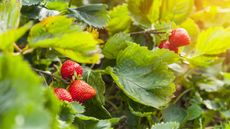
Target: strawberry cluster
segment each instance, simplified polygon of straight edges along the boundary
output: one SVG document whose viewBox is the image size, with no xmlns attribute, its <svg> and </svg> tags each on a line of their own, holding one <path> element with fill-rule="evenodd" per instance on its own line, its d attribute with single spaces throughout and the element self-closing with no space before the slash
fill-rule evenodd
<svg viewBox="0 0 230 129">
<path fill-rule="evenodd" d="M 61 70 L 61 74 L 62 78 L 68 80 L 72 80 L 68 89 L 69 90 L 67 90 L 63 88 L 55 88 L 54 91 L 56 96 L 61 100 L 70 102 L 74 101 L 78 101 L 79 103 L 83 103 L 88 100 L 92 98 L 96 95 L 96 91 L 94 88 L 84 81 L 79 79 L 80 78 L 81 78 L 83 73 L 83 69 L 80 64 L 70 60 L 66 60 L 62 65 Z"/>
<path fill-rule="evenodd" d="M 172 30 L 169 37 L 169 40 L 165 40 L 160 43 L 159 48 L 169 49 L 170 50 L 176 52 L 174 53 L 178 53 L 178 49 L 179 47 L 189 45 L 191 41 L 190 37 L 186 30 L 182 28 L 178 28 L 173 30 Z"/>
</svg>

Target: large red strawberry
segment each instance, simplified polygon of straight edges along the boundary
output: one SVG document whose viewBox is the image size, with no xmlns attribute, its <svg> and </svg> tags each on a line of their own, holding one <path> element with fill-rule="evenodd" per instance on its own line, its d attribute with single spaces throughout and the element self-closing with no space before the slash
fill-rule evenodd
<svg viewBox="0 0 230 129">
<path fill-rule="evenodd" d="M 77 75 L 78 76 L 82 76 L 83 72 L 83 70 L 81 66 L 77 63 L 73 61 L 69 60 L 65 61 L 62 65 L 61 70 L 61 74 L 64 79 L 71 79 L 75 72 Z"/>
<path fill-rule="evenodd" d="M 65 101 L 72 102 L 73 100 L 70 94 L 66 89 L 62 88 L 55 88 L 54 91 L 56 96 L 61 100 Z"/>
<path fill-rule="evenodd" d="M 170 44 L 174 45 L 176 47 L 184 46 L 189 44 L 191 41 L 190 37 L 188 33 L 185 29 L 181 28 L 177 28 L 177 29 L 172 30 L 170 36 L 169 35 L 169 40 Z"/>
<path fill-rule="evenodd" d="M 71 85 L 70 84 L 69 91 L 73 99 L 73 100 L 77 101 L 81 103 L 83 103 L 87 100 L 91 99 L 92 98 L 96 95 L 96 90 L 91 86 L 89 84 L 82 80 L 75 80 Z"/>
<path fill-rule="evenodd" d="M 168 49 L 175 52 L 176 53 L 178 53 L 178 47 L 175 47 L 171 44 L 170 43 L 168 40 L 165 40 L 161 42 L 159 46 L 159 48 L 163 49 L 161 48 Z"/>
</svg>

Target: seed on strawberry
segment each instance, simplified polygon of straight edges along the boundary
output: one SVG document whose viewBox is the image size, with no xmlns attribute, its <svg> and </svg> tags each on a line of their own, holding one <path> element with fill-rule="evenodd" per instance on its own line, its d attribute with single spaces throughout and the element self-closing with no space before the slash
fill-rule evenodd
<svg viewBox="0 0 230 129">
<path fill-rule="evenodd" d="M 89 84 L 82 80 L 76 80 L 70 85 L 69 90 L 69 91 L 73 99 L 73 100 L 77 101 L 81 103 L 83 103 L 88 100 L 92 98 L 96 95 L 96 90 L 91 86 Z"/>
<path fill-rule="evenodd" d="M 171 44 L 176 47 L 185 46 L 185 45 L 189 45 L 189 44 L 191 41 L 191 39 L 188 33 L 185 29 L 181 28 L 177 28 L 177 29 L 172 30 L 170 36 L 169 35 L 169 40 L 170 44 Z"/>
<path fill-rule="evenodd" d="M 175 47 L 171 44 L 170 43 L 168 40 L 165 40 L 161 42 L 159 46 L 160 49 L 164 49 L 162 48 L 167 49 L 168 49 L 175 52 L 176 53 L 178 53 L 178 47 Z"/>
<path fill-rule="evenodd" d="M 69 60 L 65 61 L 62 65 L 61 70 L 61 74 L 64 79 L 72 79 L 72 75 L 73 77 L 75 72 L 77 76 L 82 76 L 83 72 L 83 68 L 77 63 L 73 61 Z"/>
<path fill-rule="evenodd" d="M 62 88 L 55 88 L 54 90 L 55 94 L 60 100 L 65 101 L 72 102 L 73 100 L 70 94 L 66 89 Z"/>
</svg>

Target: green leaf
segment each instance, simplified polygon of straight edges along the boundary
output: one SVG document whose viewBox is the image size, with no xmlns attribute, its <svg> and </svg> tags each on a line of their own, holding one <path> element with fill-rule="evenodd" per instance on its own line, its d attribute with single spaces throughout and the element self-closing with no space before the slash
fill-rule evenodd
<svg viewBox="0 0 230 129">
<path fill-rule="evenodd" d="M 121 4 L 123 5 L 119 5 L 115 7 L 111 10 L 109 11 L 109 15 L 111 19 L 110 20 L 108 23 L 107 27 L 106 27 L 111 35 L 112 34 L 119 32 L 127 32 L 130 27 L 132 20 L 131 22 L 131 17 L 129 15 L 128 8 L 127 4 Z"/>
<path fill-rule="evenodd" d="M 111 129 L 111 125 L 110 120 L 99 120 L 93 117 L 86 116 L 82 115 L 78 114 L 80 115 L 76 115 L 74 123 L 75 127 L 76 126 L 80 129 Z"/>
<path fill-rule="evenodd" d="M 0 34 L 0 49 L 5 50 L 11 50 L 13 46 L 13 43 L 16 41 L 26 33 L 32 26 L 32 22 L 30 22 L 21 27 L 16 29 L 11 29 L 5 32 L 1 33 Z"/>
<path fill-rule="evenodd" d="M 76 113 L 80 114 L 78 113 L 84 113 L 85 111 L 85 107 L 80 104 L 76 102 L 72 102 L 72 104 L 71 102 L 72 106 L 76 112 Z"/>
<path fill-rule="evenodd" d="M 230 85 L 230 73 L 223 72 L 225 73 L 223 73 L 224 81 L 225 83 L 229 85 Z"/>
<path fill-rule="evenodd" d="M 76 114 L 82 113 L 86 110 L 84 110 L 85 107 L 76 102 L 71 102 L 73 103 L 65 102 L 65 101 L 61 103 L 60 110 L 59 114 L 60 120 L 64 121 L 68 123 L 72 123 L 74 120 Z"/>
<path fill-rule="evenodd" d="M 108 40 L 105 45 L 103 49 L 103 53 L 106 58 L 111 59 L 116 59 L 117 56 L 119 52 L 126 48 L 130 43 L 127 41 L 132 41 L 132 39 L 129 34 L 123 33 L 118 33 L 116 34 L 108 39 Z"/>
<path fill-rule="evenodd" d="M 192 41 L 195 41 L 197 39 L 198 35 L 200 32 L 199 26 L 197 25 L 195 21 L 189 18 L 183 22 L 180 26 L 185 29 L 186 29 L 189 34 L 189 35 L 192 39 Z M 192 43 L 191 45 L 193 45 Z"/>
<path fill-rule="evenodd" d="M 16 29 L 18 27 L 19 23 L 21 4 L 21 2 L 17 0 L 2 0 L 0 3 L 0 33 L 6 32 L 8 30 L 12 29 Z"/>
<path fill-rule="evenodd" d="M 165 109 L 163 110 L 162 115 L 165 122 L 175 121 L 181 123 L 183 123 L 185 119 L 187 114 L 185 110 L 182 108 L 176 105 L 171 105 L 169 106 Z"/>
<path fill-rule="evenodd" d="M 220 108 L 220 104 L 219 106 L 218 103 L 213 100 L 204 100 L 203 103 L 209 110 L 218 110 Z"/>
<path fill-rule="evenodd" d="M 201 80 L 204 82 L 196 82 L 198 86 L 201 90 L 205 90 L 207 92 L 215 92 L 219 90 L 224 86 L 224 82 L 215 77 L 205 76 L 205 80 Z"/>
<path fill-rule="evenodd" d="M 195 21 L 200 23 L 201 25 L 202 23 L 202 28 L 207 28 L 215 26 L 227 26 L 225 27 L 229 26 L 230 22 L 229 20 L 230 18 L 230 10 L 227 8 L 223 8 L 219 7 L 215 4 L 218 4 L 216 2 L 213 6 L 207 7 L 192 14 L 191 18 Z M 228 6 L 230 5 L 225 3 L 226 6 Z M 222 0 L 221 3 L 224 3 Z"/>
<path fill-rule="evenodd" d="M 222 117 L 227 118 L 225 119 L 229 119 L 230 117 L 230 110 L 225 110 L 227 111 L 222 111 L 220 112 Z"/>
<path fill-rule="evenodd" d="M 67 9 L 69 4 L 68 1 L 64 0 L 45 0 L 46 2 L 46 3 L 45 7 L 52 10 L 56 10 L 63 11 Z"/>
<path fill-rule="evenodd" d="M 0 101 L 1 104 L 0 109 L 0 128 L 4 129 L 19 128 L 24 128 L 22 129 L 31 128 L 38 128 L 49 129 L 50 123 L 50 116 L 48 112 L 44 109 L 43 104 L 44 100 L 43 93 L 43 88 L 40 80 L 38 76 L 30 69 L 30 65 L 23 61 L 22 57 L 17 56 L 1 55 L 0 58 L 0 89 L 1 87 L 0 96 L 1 96 Z"/>
<path fill-rule="evenodd" d="M 41 1 L 42 0 L 22 0 L 22 4 L 28 6 L 34 5 L 38 5 Z"/>
<path fill-rule="evenodd" d="M 61 102 L 59 100 L 55 95 L 53 89 L 54 88 L 47 88 L 45 89 L 45 93 L 44 95 L 46 99 L 45 104 L 44 104 L 46 109 L 48 109 L 48 110 L 52 115 L 56 116 L 56 113 L 57 115 L 60 109 Z"/>
<path fill-rule="evenodd" d="M 93 36 L 93 34 L 81 30 L 81 29 L 78 25 L 74 24 L 73 19 L 65 17 L 66 16 L 53 16 L 45 19 L 39 23 L 32 27 L 29 37 L 28 36 L 29 45 L 34 48 L 40 47 L 44 48 L 48 48 L 50 47 L 54 48 L 59 52 L 64 55 L 76 61 L 83 63 L 97 63 L 99 62 L 101 57 L 100 50 L 98 43 L 98 42 Z"/>
<path fill-rule="evenodd" d="M 152 126 L 151 129 L 179 129 L 179 123 L 175 122 L 167 122 L 165 123 L 158 123 Z"/>
<path fill-rule="evenodd" d="M 148 27 L 157 20 L 158 20 L 160 12 L 161 0 L 128 0 L 128 7 L 130 14 L 134 20 L 143 25 Z"/>
<path fill-rule="evenodd" d="M 42 20 L 50 16 L 54 16 L 60 14 L 60 12 L 59 11 L 46 9 L 45 7 L 35 6 L 23 6 L 21 10 L 22 16 L 23 17 L 22 20 L 25 19 L 32 19 L 41 21 Z"/>
<path fill-rule="evenodd" d="M 17 28 L 19 24 L 20 16 L 21 2 L 16 0 L 2 0 L 0 4 L 0 49 L 6 51 L 13 51 L 13 43 L 17 40 L 30 28 L 31 24 L 31 23 L 28 24 L 21 28 L 17 29 Z"/>
<path fill-rule="evenodd" d="M 78 50 L 72 50 L 59 48 L 55 48 L 58 52 L 78 62 L 85 63 L 93 63 L 91 64 L 99 63 L 101 58 L 102 58 L 102 55 L 100 54 L 100 50 L 99 48 L 95 48 L 99 50 L 95 50 L 95 52 L 91 51 L 93 52 L 89 53 L 91 52 L 87 53 L 81 52 Z M 83 40 L 86 41 L 88 40 Z M 90 38 L 92 38 L 91 36 Z M 82 47 L 84 47 L 83 45 Z"/>
<path fill-rule="evenodd" d="M 198 37 L 197 42 L 195 47 L 196 53 L 196 55 L 201 55 L 205 54 L 212 55 L 219 54 L 224 52 L 228 49 L 230 48 L 230 42 L 227 41 L 230 39 L 230 31 L 221 27 L 213 27 L 201 32 Z"/>
<path fill-rule="evenodd" d="M 191 65 L 195 67 L 207 67 L 213 64 L 218 61 L 218 57 L 209 56 L 205 56 L 201 55 L 202 56 L 196 56 L 189 59 L 188 60 Z"/>
<path fill-rule="evenodd" d="M 193 104 L 189 107 L 188 108 L 186 112 L 187 112 L 187 117 L 185 117 L 189 120 L 193 120 L 199 117 L 202 113 L 202 109 L 199 105 L 195 104 Z"/>
<path fill-rule="evenodd" d="M 174 75 L 168 68 L 167 64 L 171 63 L 171 59 L 169 60 L 167 56 L 162 56 L 161 50 L 157 51 L 150 51 L 145 47 L 140 47 L 139 45 L 133 44 L 128 47 L 123 51 L 118 54 L 116 61 L 117 64 L 115 68 L 108 67 L 107 72 L 111 75 L 115 82 L 122 91 L 130 98 L 135 101 L 144 105 L 159 108 L 164 105 L 169 101 L 172 96 L 174 91 L 175 91 L 175 87 L 172 83 L 174 79 Z M 166 53 L 176 54 L 168 51 L 163 51 Z"/>
<path fill-rule="evenodd" d="M 85 103 L 86 107 L 86 115 L 91 116 L 102 119 L 106 119 L 111 118 L 111 116 L 109 112 L 108 112 L 104 106 L 105 104 L 105 96 L 104 98 L 105 90 L 105 84 L 103 80 L 102 81 L 102 76 L 100 72 L 97 72 L 92 70 L 88 68 L 84 68 L 84 80 L 86 80 L 86 82 L 96 89 L 97 92 L 96 97 L 90 100 Z M 95 108 L 92 108 L 93 107 Z"/>
<path fill-rule="evenodd" d="M 163 0 L 162 3 L 161 7 L 160 20 L 166 21 L 170 20 L 175 22 L 177 23 L 181 23 L 188 17 L 192 10 L 194 2 L 193 0 Z"/>
<path fill-rule="evenodd" d="M 131 112 L 133 114 L 140 117 L 146 117 L 154 114 L 154 110 L 155 112 L 154 108 L 150 107 L 148 107 L 144 105 L 134 102 L 130 100 L 128 102 L 129 105 L 129 109 Z"/>
<path fill-rule="evenodd" d="M 99 28 L 103 27 L 108 23 L 109 19 L 109 15 L 107 11 L 106 10 L 106 5 L 100 4 L 93 4 L 91 5 L 87 5 L 83 6 L 73 9 L 69 9 L 71 15 L 73 15 L 73 16 L 82 20 L 86 23 L 95 27 L 99 27 Z"/>
</svg>

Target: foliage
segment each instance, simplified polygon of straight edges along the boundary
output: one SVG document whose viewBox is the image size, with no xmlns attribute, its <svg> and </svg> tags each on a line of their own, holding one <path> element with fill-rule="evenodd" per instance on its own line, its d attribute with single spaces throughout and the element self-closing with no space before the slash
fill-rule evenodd
<svg viewBox="0 0 230 129">
<path fill-rule="evenodd" d="M 230 129 L 230 54 L 229 50 L 230 46 L 230 35 L 229 8 L 230 2 L 226 0 L 222 1 L 214 0 L 109 0 L 21 0 L 0 0 L 0 122 L 0 129 L 7 129 L 113 129 L 193 129 L 203 128 Z M 69 82 L 60 77 L 60 68 L 63 62 L 68 59 L 74 60 L 82 65 L 84 73 L 82 79 L 92 86 L 96 91 L 96 97 L 84 103 L 60 101 L 53 93 L 53 87 L 60 87 L 68 89 Z M 190 45 L 180 48 L 179 53 L 157 48 L 161 41 L 168 39 L 171 30 L 179 27 L 187 30 L 191 38 Z"/>
</svg>

